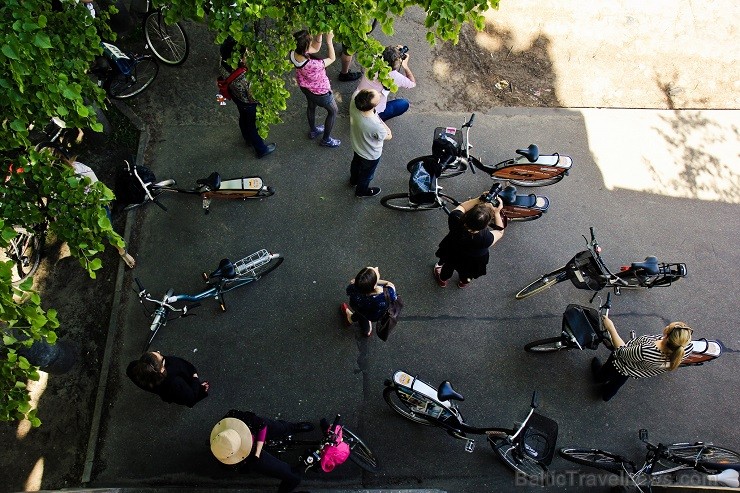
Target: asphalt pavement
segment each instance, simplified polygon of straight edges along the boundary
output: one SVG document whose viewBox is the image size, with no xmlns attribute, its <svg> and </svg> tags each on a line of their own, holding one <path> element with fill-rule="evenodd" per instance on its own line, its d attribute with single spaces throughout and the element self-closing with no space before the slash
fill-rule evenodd
<svg viewBox="0 0 740 493">
<path fill-rule="evenodd" d="M 153 206 L 130 215 L 138 267 L 125 275 L 109 372 L 90 485 L 100 487 L 271 488 L 276 482 L 263 477 L 225 475 L 210 456 L 207 437 L 213 424 L 231 407 L 298 421 L 342 413 L 346 424 L 364 438 L 381 460 L 382 472 L 367 474 L 349 462 L 330 474 L 309 475 L 306 488 L 434 488 L 452 492 L 523 490 L 482 439 L 472 455 L 444 432 L 412 424 L 395 415 L 382 399 L 383 381 L 401 368 L 435 385 L 446 379 L 466 398 L 459 406 L 467 421 L 477 425 L 508 426 L 526 416 L 532 390 L 540 391 L 541 413 L 560 423 L 559 446 L 595 446 L 639 456 L 638 429 L 648 428 L 654 441 L 705 441 L 739 449 L 737 381 L 740 340 L 735 325 L 740 316 L 736 278 L 740 278 L 740 255 L 736 249 L 739 220 L 737 111 L 706 111 L 501 108 L 478 114 L 471 135 L 475 154 L 489 164 L 512 156 L 514 149 L 535 142 L 543 152 L 557 152 L 573 157 L 573 172 L 558 185 L 520 192 L 547 195 L 551 209 L 536 222 L 512 224 L 492 253 L 488 274 L 465 289 L 437 287 L 432 278 L 435 248 L 447 230 L 443 212 L 402 213 L 382 208 L 378 199 L 356 199 L 347 183 L 351 154 L 347 100 L 355 85 L 335 81 L 337 66 L 329 70 L 341 99 L 335 135 L 344 142 L 338 149 L 324 149 L 306 138 L 305 100 L 294 87 L 284 124 L 273 128 L 269 137 L 279 145 L 275 154 L 258 161 L 243 143 L 236 124 L 236 108 L 215 103 L 215 50 L 197 28 L 190 59 L 180 68 L 162 67 L 156 84 L 130 106 L 152 124 L 144 161 L 161 179 L 172 178 L 186 186 L 216 170 L 224 177 L 258 174 L 278 192 L 261 201 L 213 201 L 206 216 L 197 197 L 176 194 L 163 198 L 167 213 Z M 609 404 L 599 401 L 589 380 L 590 351 L 533 356 L 522 351 L 526 342 L 559 334 L 562 312 L 569 303 L 587 304 L 591 295 L 564 283 L 528 300 L 516 301 L 513 293 L 541 274 L 562 265 L 584 246 L 589 227 L 594 227 L 610 268 L 655 255 L 662 261 L 687 263 L 689 276 L 669 288 L 624 293 L 614 300 L 612 316 L 620 332 L 658 333 L 668 321 L 681 319 L 695 328 L 695 337 L 720 338 L 727 348 L 720 360 L 653 379 L 629 382 Z M 127 363 L 139 356 L 149 325 L 131 288 L 134 274 L 156 296 L 173 287 L 178 292 L 196 292 L 202 285 L 199 273 L 214 269 L 221 258 L 237 259 L 263 248 L 285 255 L 285 263 L 264 279 L 227 295 L 227 312 L 221 313 L 215 301 L 205 301 L 195 316 L 172 322 L 159 333 L 152 349 L 189 359 L 211 384 L 211 395 L 191 409 L 169 405 L 133 386 L 124 375 Z M 406 304 L 398 327 L 387 343 L 344 327 L 338 311 L 348 279 L 366 265 L 379 266 L 382 276 L 393 281 Z M 431 133 L 436 126 L 459 126 L 467 115 L 412 107 L 408 113 L 390 122 L 395 138 L 386 144 L 375 184 L 386 194 L 407 190 L 407 161 L 431 151 Z M 469 173 L 443 182 L 445 192 L 461 199 L 476 195 L 491 185 L 488 176 Z M 573 474 L 575 466 L 556 457 L 552 465 L 559 486 L 594 491 L 596 476 Z"/>
</svg>

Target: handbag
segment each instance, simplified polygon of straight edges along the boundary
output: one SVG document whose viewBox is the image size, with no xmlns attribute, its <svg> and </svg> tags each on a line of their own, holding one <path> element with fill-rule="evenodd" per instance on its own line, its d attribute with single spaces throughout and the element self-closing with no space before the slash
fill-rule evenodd
<svg viewBox="0 0 740 493">
<path fill-rule="evenodd" d="M 388 304 L 388 308 L 379 321 L 377 328 L 377 334 L 380 339 L 386 342 L 390 333 L 395 328 L 403 306 L 402 300 L 397 296 L 395 300 L 391 301 L 388 292 L 387 288 L 384 287 L 384 293 Z"/>
</svg>

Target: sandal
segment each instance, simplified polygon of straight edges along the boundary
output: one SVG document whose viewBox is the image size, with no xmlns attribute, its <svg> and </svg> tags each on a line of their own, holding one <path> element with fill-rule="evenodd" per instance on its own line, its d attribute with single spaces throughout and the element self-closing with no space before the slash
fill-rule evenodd
<svg viewBox="0 0 740 493">
<path fill-rule="evenodd" d="M 127 267 L 132 269 L 135 267 L 136 263 L 135 259 L 125 250 L 120 254 L 120 255 L 122 259 L 125 263 Z"/>
</svg>

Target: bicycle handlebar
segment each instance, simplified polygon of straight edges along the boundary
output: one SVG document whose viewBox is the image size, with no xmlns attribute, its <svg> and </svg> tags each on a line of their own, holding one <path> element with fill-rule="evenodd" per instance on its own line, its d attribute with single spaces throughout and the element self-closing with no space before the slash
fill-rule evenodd
<svg viewBox="0 0 740 493">
<path fill-rule="evenodd" d="M 475 117 L 475 113 L 473 113 L 470 118 L 467 122 L 463 124 L 462 128 L 467 128 L 471 127 L 474 121 Z"/>
<path fill-rule="evenodd" d="M 145 289 L 139 279 L 135 277 L 134 279 L 139 289 L 139 291 L 140 293 L 145 292 Z"/>
</svg>

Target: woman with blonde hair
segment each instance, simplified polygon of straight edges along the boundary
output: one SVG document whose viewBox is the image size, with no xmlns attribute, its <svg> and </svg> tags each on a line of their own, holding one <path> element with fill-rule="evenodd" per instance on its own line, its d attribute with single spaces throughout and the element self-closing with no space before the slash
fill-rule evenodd
<svg viewBox="0 0 740 493">
<path fill-rule="evenodd" d="M 593 358 L 590 366 L 596 382 L 603 385 L 601 392 L 603 401 L 609 401 L 630 377 L 637 379 L 651 377 L 676 369 L 681 363 L 693 350 L 691 339 L 693 331 L 685 322 L 672 322 L 664 328 L 662 335 L 644 335 L 625 343 L 618 334 L 613 323 L 608 317 L 603 316 L 603 323 L 610 335 L 613 343 L 614 349 L 606 363 L 602 365 L 598 358 Z"/>
</svg>

